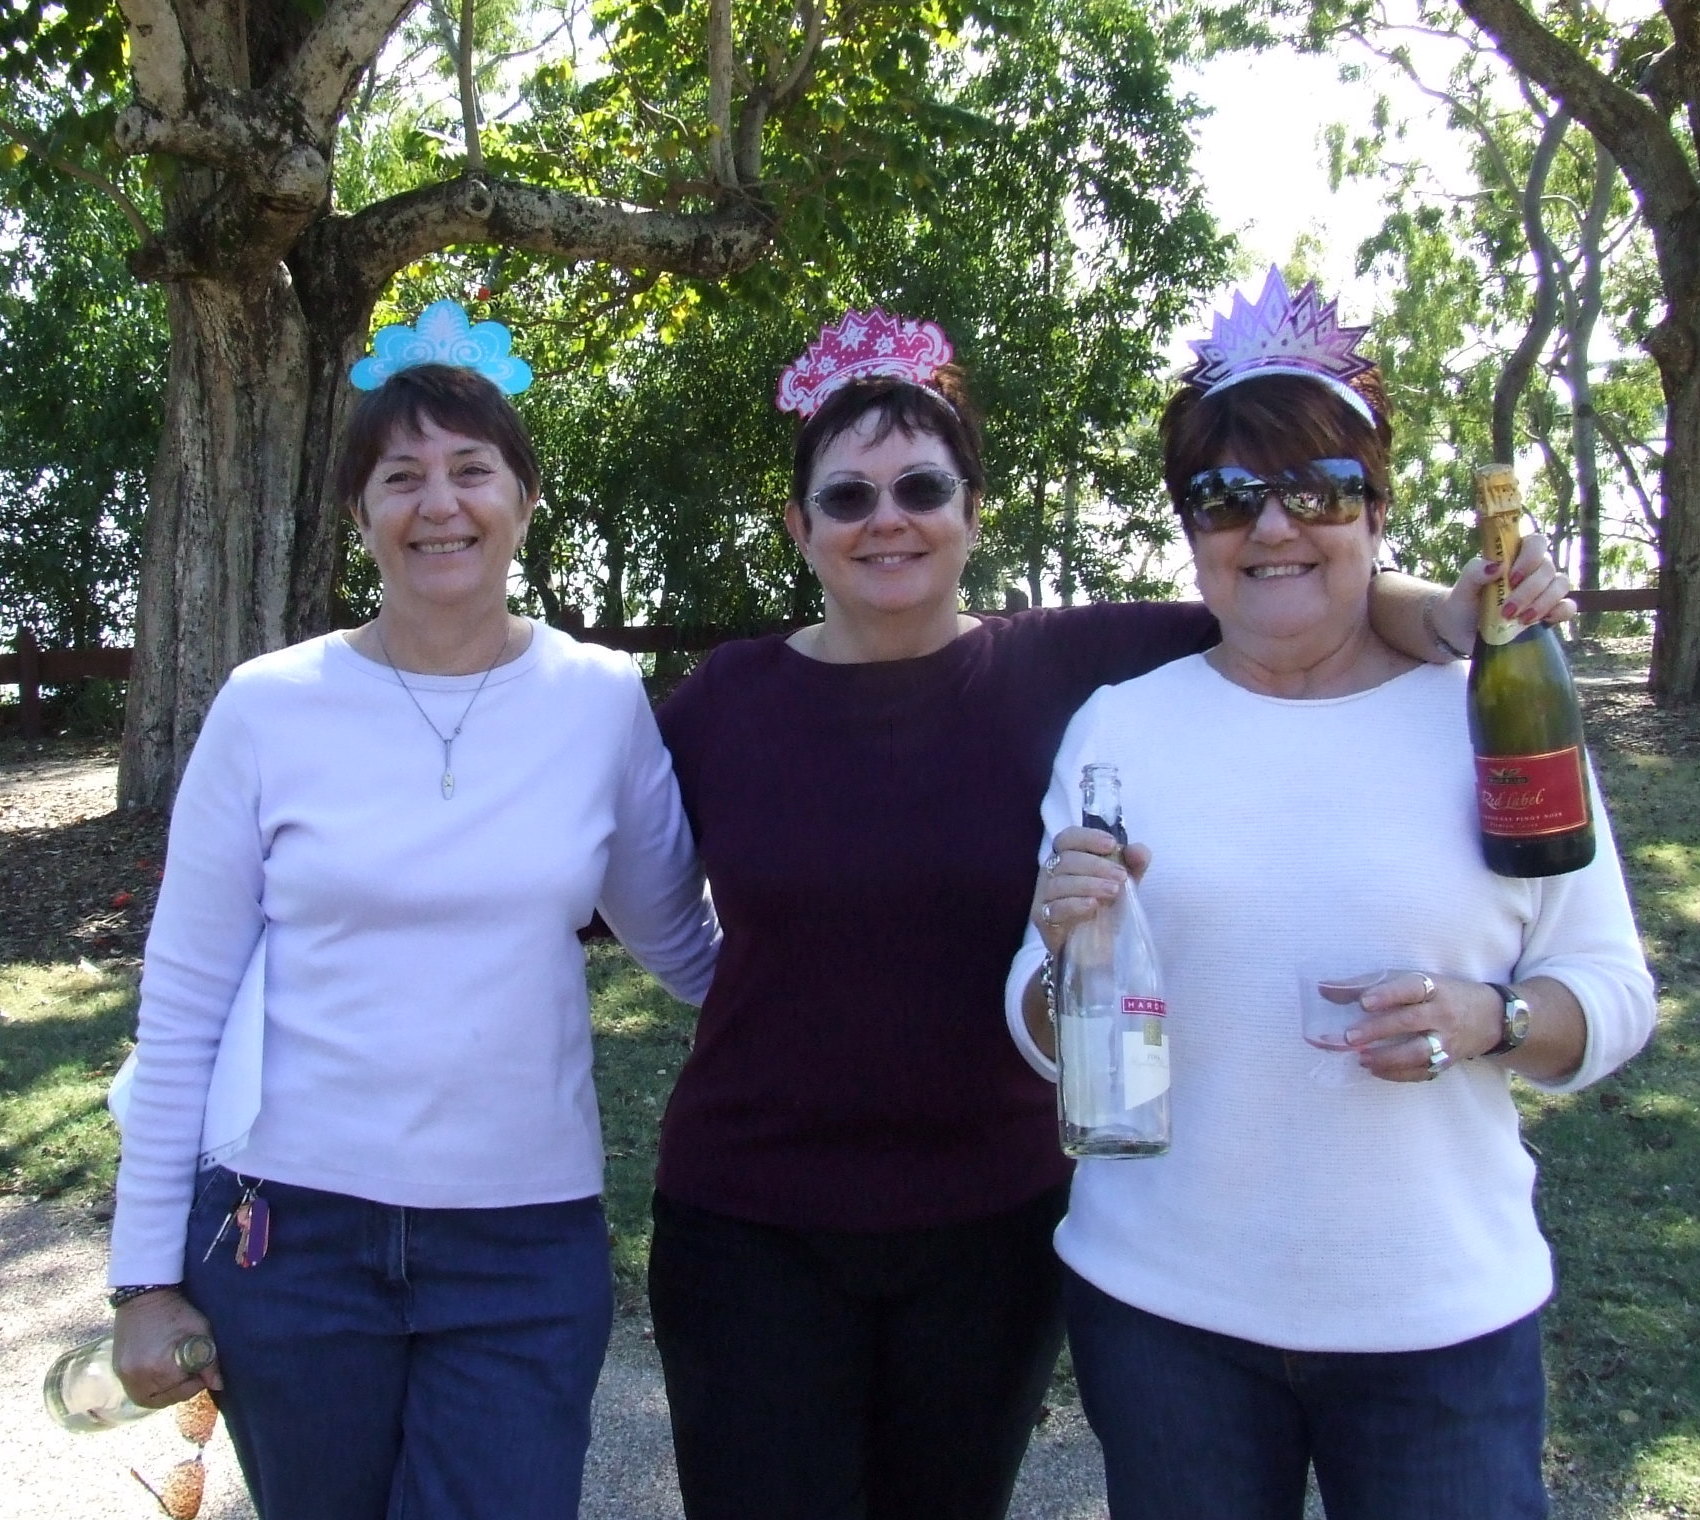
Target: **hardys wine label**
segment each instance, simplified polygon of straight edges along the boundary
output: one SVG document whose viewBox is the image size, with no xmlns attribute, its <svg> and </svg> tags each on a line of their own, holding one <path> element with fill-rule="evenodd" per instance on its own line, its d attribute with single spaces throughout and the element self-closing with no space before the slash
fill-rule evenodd
<svg viewBox="0 0 1700 1520">
<path fill-rule="evenodd" d="M 1478 469 L 1475 473 L 1476 506 L 1482 556 L 1489 562 L 1498 562 L 1500 570 L 1483 595 L 1478 627 L 1482 639 L 1488 644 L 1504 645 L 1524 631 L 1522 623 L 1504 618 L 1501 610 L 1511 596 L 1510 571 L 1520 545 L 1521 497 L 1512 468 L 1496 463 Z"/>
<path fill-rule="evenodd" d="M 1483 833 L 1506 838 L 1524 838 L 1570 831 L 1586 825 L 1589 819 L 1585 776 L 1581 749 L 1572 747 L 1544 754 L 1502 757 L 1476 756 L 1480 821 Z"/>
<path fill-rule="evenodd" d="M 1124 995 L 1121 999 L 1121 1012 L 1125 1015 L 1140 1015 L 1160 1017 L 1166 1017 L 1166 1002 L 1160 998 Z"/>
</svg>

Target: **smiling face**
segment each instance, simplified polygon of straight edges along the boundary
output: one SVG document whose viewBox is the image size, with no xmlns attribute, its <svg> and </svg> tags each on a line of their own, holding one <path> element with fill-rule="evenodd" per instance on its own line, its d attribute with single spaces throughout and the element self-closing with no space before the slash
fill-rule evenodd
<svg viewBox="0 0 1700 1520">
<path fill-rule="evenodd" d="M 1268 494 L 1256 519 L 1245 527 L 1189 534 L 1200 595 L 1221 624 L 1224 646 L 1265 660 L 1282 648 L 1304 653 L 1336 649 L 1367 629 L 1368 586 L 1381 541 L 1383 508 L 1373 499 L 1356 521 L 1338 524 L 1305 524 L 1287 515 L 1276 493 Z M 1238 465 L 1240 461 L 1224 457 L 1216 465 Z"/>
<path fill-rule="evenodd" d="M 786 529 L 823 584 L 828 635 L 848 635 L 852 642 L 883 647 L 889 657 L 930 652 L 956 636 L 960 579 L 979 526 L 974 506 L 963 490 L 944 506 L 930 512 L 908 513 L 898 507 L 887 488 L 900 476 L 918 469 L 937 469 L 956 476 L 962 472 L 948 445 L 937 434 L 892 429 L 878 440 L 879 418 L 870 412 L 819 450 L 807 483 L 810 494 L 837 480 L 864 479 L 882 488 L 873 515 L 855 523 L 840 523 L 802 502 L 787 504 Z"/>
<path fill-rule="evenodd" d="M 386 606 L 403 615 L 427 615 L 434 609 L 465 611 L 504 608 L 509 568 L 528 525 L 533 503 L 496 443 L 453 431 L 422 415 L 417 432 L 401 428 L 392 431 L 363 487 L 356 508 L 357 525 L 381 575 Z"/>
</svg>

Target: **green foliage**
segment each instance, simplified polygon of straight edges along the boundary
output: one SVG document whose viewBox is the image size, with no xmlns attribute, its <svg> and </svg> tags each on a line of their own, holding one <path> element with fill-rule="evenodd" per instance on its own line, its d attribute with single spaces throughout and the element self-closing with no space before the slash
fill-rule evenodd
<svg viewBox="0 0 1700 1520">
<path fill-rule="evenodd" d="M 1460 193 L 1438 194 L 1384 101 L 1364 130 L 1331 129 L 1329 141 L 1333 175 L 1379 179 L 1386 187 L 1387 219 L 1359 249 L 1358 265 L 1391 294 L 1376 323 L 1375 345 L 1387 377 L 1397 428 L 1395 465 L 1399 496 L 1388 536 L 1408 567 L 1444 579 L 1470 554 L 1471 467 L 1492 456 L 1491 423 L 1495 386 L 1535 317 L 1536 267 L 1524 221 L 1524 203 L 1540 139 L 1554 112 L 1527 86 L 1519 106 L 1506 105 L 1505 70 L 1489 55 L 1467 48 L 1445 82 L 1419 80 L 1396 30 L 1343 14 L 1332 20 L 1419 85 L 1469 143 L 1474 183 Z M 1597 468 L 1607 506 L 1601 564 L 1635 581 L 1646 578 L 1655 530 L 1661 394 L 1654 365 L 1636 352 L 1660 297 L 1648 238 L 1621 178 L 1615 180 L 1598 229 L 1587 224 L 1598 151 L 1585 131 L 1566 130 L 1541 188 L 1541 222 L 1552 249 L 1558 317 L 1521 398 L 1516 417 L 1518 452 L 1540 466 L 1523 472 L 1530 506 L 1563 560 L 1579 536 L 1578 493 L 1584 461 Z M 1585 259 L 1593 246 L 1605 271 L 1600 327 L 1590 332 L 1584 304 Z M 1421 20 L 1434 31 L 1461 29 L 1452 8 L 1427 5 Z M 1578 406 L 1592 419 L 1598 440 L 1590 453 L 1574 425 Z M 1610 40 L 1591 22 L 1579 40 L 1598 53 Z M 1588 384 L 1582 391 L 1570 360 L 1586 349 Z"/>
<path fill-rule="evenodd" d="M 838 177 L 831 199 L 816 192 L 786 208 L 775 258 L 718 287 L 692 288 L 676 280 L 614 281 L 594 270 L 559 274 L 515 256 L 436 271 L 433 281 L 488 291 L 493 312 L 514 323 L 541 379 L 522 404 L 546 462 L 546 505 L 534 525 L 525 563 L 525 601 L 549 617 L 575 609 L 594 621 L 742 622 L 812 614 L 818 596 L 780 530 L 792 424 L 770 405 L 777 371 L 847 307 L 877 304 L 938 320 L 952 333 L 987 416 L 990 489 L 985 531 L 967 577 L 971 604 L 1001 606 L 1010 583 L 1102 596 L 1165 592 L 1169 584 L 1146 566 L 1174 529 L 1158 491 L 1152 442 L 1139 426 L 1157 407 L 1162 344 L 1198 289 L 1219 277 L 1225 253 L 1190 173 L 1189 109 L 1173 96 L 1164 44 L 1125 0 L 1047 0 L 1028 9 L 1019 32 L 976 24 L 927 80 L 901 76 L 914 156 L 907 200 L 884 169 L 872 180 Z M 593 81 L 577 97 L 612 110 L 614 98 Z M 423 282 L 409 288 L 403 307 L 428 296 Z"/>
<path fill-rule="evenodd" d="M 1138 430 L 1161 406 L 1162 347 L 1195 298 L 1225 272 L 1226 252 L 1191 172 L 1190 106 L 1174 95 L 1165 40 L 1125 0 L 1039 0 L 1024 34 L 969 56 L 959 77 L 959 103 L 984 118 L 988 129 L 953 144 L 943 174 L 953 196 L 905 239 L 889 241 L 872 262 L 873 289 L 902 290 L 911 308 L 936 316 L 956 335 L 989 417 L 990 510 L 969 589 L 983 600 L 999 600 L 999 582 L 1022 581 L 1035 603 L 1052 582 L 1065 599 L 1152 594 L 1169 588 L 1147 570 L 1150 552 L 1173 539 L 1173 521 L 1158 488 L 1154 449 Z"/>
<path fill-rule="evenodd" d="M 118 253 L 125 239 L 124 222 L 108 199 L 73 181 L 60 179 L 29 189 L 26 216 L 6 218 L 0 237 L 0 638 L 28 622 L 48 647 L 86 647 L 125 642 L 129 629 L 147 479 L 159 437 L 166 343 L 161 293 L 135 284 Z"/>
<path fill-rule="evenodd" d="M 1692 731 L 1684 744 L 1677 726 L 1648 735 L 1634 713 L 1590 712 L 1595 757 L 1612 811 L 1644 938 L 1662 990 L 1659 1031 L 1651 1047 L 1615 1077 L 1579 1095 L 1523 1094 L 1525 1133 L 1541 1164 L 1540 1212 L 1559 1264 L 1560 1288 L 1546 1325 L 1551 1392 L 1551 1446 L 1556 1463 L 1601 1479 L 1632 1481 L 1652 1504 L 1700 1504 L 1700 1366 L 1692 1352 L 1700 1333 L 1700 1175 L 1693 1164 L 1700 1145 L 1700 825 L 1692 804 L 1700 779 Z M 1602 675 L 1586 655 L 1578 667 L 1586 674 Z M 1626 685 L 1640 674 L 1618 670 L 1614 678 Z"/>
</svg>

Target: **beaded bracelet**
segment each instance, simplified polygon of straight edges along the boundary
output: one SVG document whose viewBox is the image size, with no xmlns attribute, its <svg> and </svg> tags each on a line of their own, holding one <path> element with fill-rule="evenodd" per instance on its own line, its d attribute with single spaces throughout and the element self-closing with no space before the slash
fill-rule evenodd
<svg viewBox="0 0 1700 1520">
<path fill-rule="evenodd" d="M 108 1301 L 109 1307 L 115 1310 L 128 1303 L 143 1296 L 162 1291 L 176 1291 L 180 1285 L 176 1284 L 149 1284 L 147 1285 L 129 1285 L 116 1288 L 109 1294 Z"/>
</svg>

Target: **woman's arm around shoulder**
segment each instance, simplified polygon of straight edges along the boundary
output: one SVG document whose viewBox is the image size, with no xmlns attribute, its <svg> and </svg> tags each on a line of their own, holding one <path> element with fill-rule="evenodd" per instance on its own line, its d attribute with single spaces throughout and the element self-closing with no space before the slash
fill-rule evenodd
<svg viewBox="0 0 1700 1520">
<path fill-rule="evenodd" d="M 627 738 L 616 783 L 615 824 L 598 907 L 617 939 L 678 998 L 700 1006 L 710 982 L 721 936 L 667 749 L 633 666 Z"/>
</svg>

